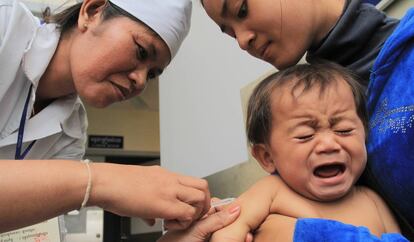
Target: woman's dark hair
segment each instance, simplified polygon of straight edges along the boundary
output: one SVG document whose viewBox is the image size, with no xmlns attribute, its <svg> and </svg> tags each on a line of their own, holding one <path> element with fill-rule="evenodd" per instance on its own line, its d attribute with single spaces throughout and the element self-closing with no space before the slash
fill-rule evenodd
<svg viewBox="0 0 414 242">
<path fill-rule="evenodd" d="M 43 12 L 42 17 L 45 23 L 56 23 L 61 30 L 62 34 L 66 33 L 77 25 L 78 17 L 79 19 L 79 14 L 82 4 L 82 2 L 74 5 L 56 14 L 51 14 L 50 8 L 46 8 Z M 104 9 L 102 13 L 102 19 L 103 21 L 111 19 L 115 17 L 121 16 L 125 16 L 130 18 L 135 21 L 142 23 L 141 21 L 126 11 L 113 4 L 109 0 L 105 4 Z"/>
<path fill-rule="evenodd" d="M 310 64 L 302 64 L 294 66 L 270 75 L 258 84 L 254 90 L 249 100 L 247 113 L 246 130 L 250 144 L 268 144 L 272 124 L 271 101 L 271 95 L 275 89 L 289 83 L 294 83 L 291 90 L 292 95 L 296 88 L 303 88 L 303 92 L 308 91 L 317 85 L 321 93 L 328 87 L 341 79 L 345 80 L 352 91 L 357 113 L 363 124 L 366 132 L 368 125 L 368 120 L 365 101 L 365 88 L 358 82 L 358 78 L 352 72 L 337 64 L 320 60 L 318 62 Z"/>
</svg>

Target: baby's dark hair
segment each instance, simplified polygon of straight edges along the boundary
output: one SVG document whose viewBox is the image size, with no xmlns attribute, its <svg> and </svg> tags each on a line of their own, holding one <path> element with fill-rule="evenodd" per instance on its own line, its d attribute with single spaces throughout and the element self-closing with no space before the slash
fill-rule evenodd
<svg viewBox="0 0 414 242">
<path fill-rule="evenodd" d="M 246 131 L 248 139 L 251 145 L 258 144 L 268 144 L 272 124 L 271 101 L 271 95 L 275 89 L 288 83 L 293 85 L 291 90 L 292 95 L 296 88 L 303 88 L 302 92 L 308 91 L 313 87 L 318 86 L 321 93 L 329 86 L 337 82 L 339 78 L 344 79 L 352 91 L 357 113 L 363 124 L 367 132 L 368 122 L 365 99 L 365 88 L 358 82 L 358 78 L 352 72 L 337 64 L 320 60 L 311 64 L 300 64 L 283 70 L 270 75 L 258 84 L 251 95 L 248 104 L 246 127 Z"/>
</svg>

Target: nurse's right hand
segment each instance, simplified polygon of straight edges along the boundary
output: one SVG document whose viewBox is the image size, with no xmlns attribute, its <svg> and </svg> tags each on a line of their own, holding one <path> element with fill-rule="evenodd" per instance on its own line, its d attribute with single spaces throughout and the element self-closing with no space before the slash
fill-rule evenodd
<svg viewBox="0 0 414 242">
<path fill-rule="evenodd" d="M 99 206 L 106 210 L 119 215 L 124 216 L 138 217 L 146 219 L 163 218 L 171 221 L 176 221 L 174 229 L 182 229 L 186 228 L 195 220 L 200 218 L 209 211 L 210 205 L 210 194 L 208 188 L 208 184 L 205 180 L 177 174 L 168 171 L 158 166 L 146 166 L 124 165 L 105 163 L 91 163 L 92 181 L 92 187 L 89 205 Z"/>
</svg>

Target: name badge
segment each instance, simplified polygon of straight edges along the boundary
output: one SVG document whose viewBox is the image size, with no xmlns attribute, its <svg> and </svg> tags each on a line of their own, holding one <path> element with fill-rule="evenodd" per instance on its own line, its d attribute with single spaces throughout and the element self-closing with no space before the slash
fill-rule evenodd
<svg viewBox="0 0 414 242">
<path fill-rule="evenodd" d="M 61 242 L 60 234 L 59 223 L 58 217 L 51 219 L 44 222 L 23 228 L 4 233 L 0 234 L 0 242 Z"/>
</svg>

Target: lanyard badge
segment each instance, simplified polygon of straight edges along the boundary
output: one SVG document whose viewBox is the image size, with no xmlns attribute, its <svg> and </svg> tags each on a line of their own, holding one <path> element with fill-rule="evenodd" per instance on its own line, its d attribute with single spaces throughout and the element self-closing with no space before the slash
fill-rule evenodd
<svg viewBox="0 0 414 242">
<path fill-rule="evenodd" d="M 25 126 L 26 119 L 28 106 L 32 90 L 32 84 L 29 89 L 28 95 L 26 99 L 24 108 L 22 114 L 18 131 L 18 135 L 17 139 L 15 157 L 16 160 L 20 160 L 24 159 L 27 154 L 30 150 L 36 141 L 37 140 L 32 141 L 29 145 L 23 152 L 24 153 L 21 152 L 23 143 L 24 130 Z"/>
</svg>

